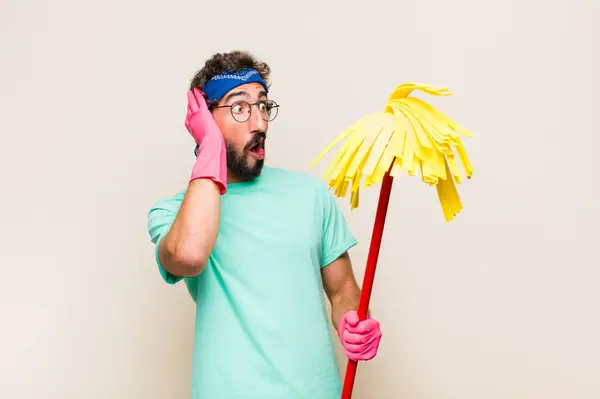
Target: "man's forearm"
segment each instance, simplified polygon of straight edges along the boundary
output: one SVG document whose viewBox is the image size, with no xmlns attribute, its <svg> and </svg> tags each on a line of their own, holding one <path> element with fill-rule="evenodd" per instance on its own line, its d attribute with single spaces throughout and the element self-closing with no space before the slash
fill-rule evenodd
<svg viewBox="0 0 600 399">
<path fill-rule="evenodd" d="M 349 283 L 331 300 L 332 314 L 332 321 L 336 329 L 344 314 L 351 310 L 358 310 L 361 292 L 358 286 Z"/>
<path fill-rule="evenodd" d="M 209 179 L 197 179 L 191 181 L 187 190 L 176 218 L 168 233 L 161 242 L 159 249 L 159 254 L 161 262 L 167 271 L 175 275 L 185 277 L 198 275 L 202 272 L 214 247 L 218 231 L 220 216 L 220 195 L 219 186 Z"/>
</svg>

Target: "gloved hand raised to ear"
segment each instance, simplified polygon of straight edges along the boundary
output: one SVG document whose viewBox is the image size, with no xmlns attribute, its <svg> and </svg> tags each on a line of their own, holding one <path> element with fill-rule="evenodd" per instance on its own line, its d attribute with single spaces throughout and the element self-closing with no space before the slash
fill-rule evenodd
<svg viewBox="0 0 600 399">
<path fill-rule="evenodd" d="M 226 193 L 227 178 L 226 149 L 223 135 L 209 110 L 204 96 L 200 90 L 195 88 L 187 93 L 188 103 L 187 115 L 185 121 L 185 125 L 199 147 L 196 161 L 194 165 L 190 181 L 201 178 L 207 178 L 212 180 L 219 185 L 221 195 Z"/>
<path fill-rule="evenodd" d="M 359 361 L 371 360 L 377 353 L 378 348 L 382 335 L 379 322 L 374 319 L 370 318 L 360 321 L 359 317 L 356 311 L 352 310 L 345 313 L 338 325 L 337 332 L 346 355 L 350 360 Z"/>
</svg>

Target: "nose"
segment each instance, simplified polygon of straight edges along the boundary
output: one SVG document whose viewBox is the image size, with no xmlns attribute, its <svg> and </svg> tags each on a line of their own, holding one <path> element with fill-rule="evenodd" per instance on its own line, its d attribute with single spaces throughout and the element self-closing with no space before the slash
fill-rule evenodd
<svg viewBox="0 0 600 399">
<path fill-rule="evenodd" d="M 268 122 L 264 120 L 258 108 L 258 104 L 254 106 L 252 106 L 251 113 L 249 120 L 251 125 L 250 127 L 250 131 L 255 132 L 266 132 Z"/>
</svg>

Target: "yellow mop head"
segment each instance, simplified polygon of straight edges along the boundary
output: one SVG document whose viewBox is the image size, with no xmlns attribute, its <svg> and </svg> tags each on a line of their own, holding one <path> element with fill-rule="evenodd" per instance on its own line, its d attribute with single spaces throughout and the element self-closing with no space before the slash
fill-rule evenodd
<svg viewBox="0 0 600 399">
<path fill-rule="evenodd" d="M 460 183 L 460 174 L 454 150 L 456 151 L 468 179 L 472 176 L 473 170 L 459 136 L 473 137 L 472 133 L 460 126 L 450 118 L 422 100 L 408 96 L 416 89 L 435 96 L 451 96 L 447 88 L 436 88 L 426 84 L 408 83 L 397 86 L 389 98 L 384 111 L 368 115 L 360 119 L 346 130 L 327 147 L 312 163 L 311 168 L 330 150 L 342 140 L 348 138 L 323 177 L 329 181 L 329 186 L 337 197 L 345 197 L 351 185 L 350 201 L 352 210 L 359 206 L 359 187 L 363 179 L 365 188 L 381 182 L 386 172 L 396 178 L 404 169 L 411 177 L 421 173 L 422 181 L 431 186 L 435 185 L 446 222 L 451 221 L 462 209 L 462 204 L 454 182 Z"/>
</svg>

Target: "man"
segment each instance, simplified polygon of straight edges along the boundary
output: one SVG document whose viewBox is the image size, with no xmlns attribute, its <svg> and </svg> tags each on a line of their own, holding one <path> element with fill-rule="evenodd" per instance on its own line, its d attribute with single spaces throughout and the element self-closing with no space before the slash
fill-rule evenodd
<svg viewBox="0 0 600 399">
<path fill-rule="evenodd" d="M 325 295 L 331 303 L 333 322 L 346 355 L 353 360 L 370 360 L 376 355 L 381 335 L 378 321 L 369 318 L 360 323 L 356 313 L 360 295 L 347 251 L 357 243 L 337 205 L 324 183 L 309 175 L 264 165 L 265 145 L 269 122 L 277 115 L 278 105 L 268 98 L 270 68 L 247 53 L 233 52 L 213 56 L 195 76 L 188 94 L 188 110 L 185 125 L 197 143 L 196 158 L 188 187 L 173 197 L 158 201 L 149 212 L 149 233 L 156 246 L 156 261 L 163 279 L 170 284 L 184 281 L 197 309 L 193 360 L 192 399 L 338 399 L 341 393 L 341 383 L 325 303 Z"/>
</svg>

